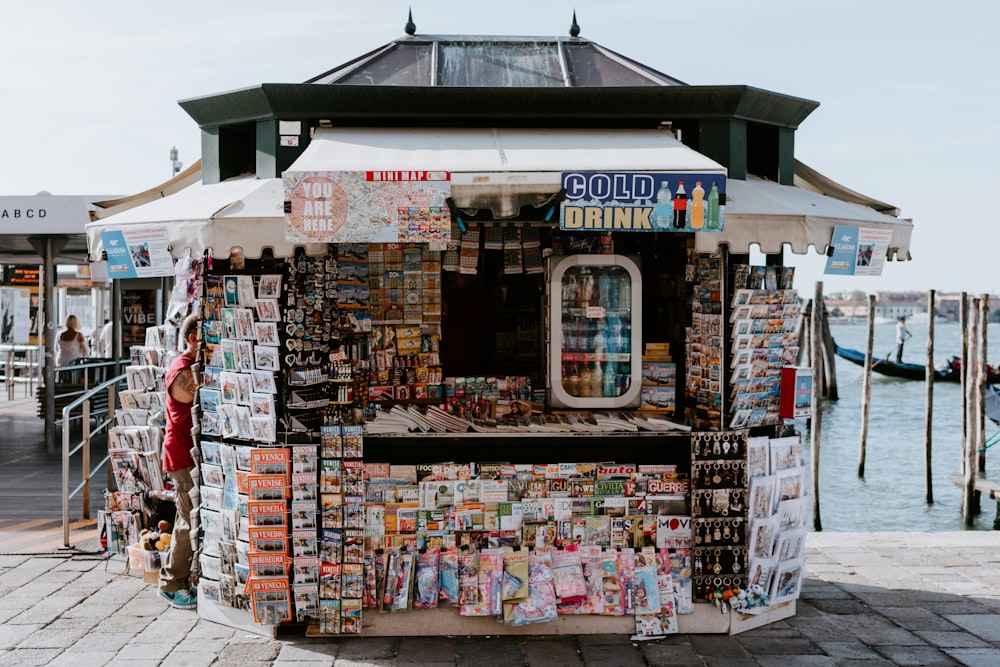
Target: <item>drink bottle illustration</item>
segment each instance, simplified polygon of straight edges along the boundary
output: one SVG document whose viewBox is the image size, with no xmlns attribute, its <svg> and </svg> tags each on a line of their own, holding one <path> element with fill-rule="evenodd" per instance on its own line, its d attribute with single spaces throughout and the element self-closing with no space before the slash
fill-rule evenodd
<svg viewBox="0 0 1000 667">
<path fill-rule="evenodd" d="M 670 227 L 672 216 L 672 194 L 669 188 L 666 179 L 661 184 L 656 196 L 654 229 L 665 229 Z"/>
<path fill-rule="evenodd" d="M 674 229 L 682 229 L 686 226 L 687 203 L 687 195 L 685 190 L 683 181 L 680 181 L 676 192 L 674 196 L 673 204 L 674 212 Z"/>
<path fill-rule="evenodd" d="M 705 209 L 704 197 L 705 192 L 698 180 L 695 187 L 692 191 L 692 198 L 690 212 L 690 224 L 692 229 L 701 229 L 704 223 Z"/>
<path fill-rule="evenodd" d="M 712 230 L 716 230 L 720 228 L 720 204 L 718 187 L 716 183 L 713 183 L 708 195 L 707 208 L 707 217 L 706 228 Z"/>
</svg>

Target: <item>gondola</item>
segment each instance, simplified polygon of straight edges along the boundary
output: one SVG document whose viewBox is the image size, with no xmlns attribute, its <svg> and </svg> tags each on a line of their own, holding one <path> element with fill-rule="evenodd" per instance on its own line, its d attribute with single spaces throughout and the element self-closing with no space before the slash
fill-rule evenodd
<svg viewBox="0 0 1000 667">
<path fill-rule="evenodd" d="M 899 363 L 886 358 L 872 359 L 872 371 L 888 376 L 914 380 L 924 380 L 926 376 L 926 368 L 923 364 Z M 946 369 L 935 369 L 935 381 L 957 382 L 961 381 L 960 365 L 953 359 Z M 865 353 L 835 344 L 835 351 L 838 356 L 863 367 L 865 363 Z M 988 382 L 995 383 L 1000 377 L 995 373 L 990 373 Z"/>
</svg>

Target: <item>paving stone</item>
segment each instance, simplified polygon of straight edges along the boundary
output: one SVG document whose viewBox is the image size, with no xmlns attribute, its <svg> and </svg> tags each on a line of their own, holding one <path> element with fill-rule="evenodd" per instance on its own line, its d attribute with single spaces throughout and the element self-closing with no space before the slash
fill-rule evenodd
<svg viewBox="0 0 1000 667">
<path fill-rule="evenodd" d="M 875 610 L 904 628 L 911 631 L 940 631 L 957 630 L 958 627 L 946 619 L 922 607 L 908 607 L 902 608 L 891 607 L 887 608 L 875 608 Z"/>
<path fill-rule="evenodd" d="M 835 667 L 838 663 L 837 659 L 824 655 L 790 655 L 781 654 L 775 655 L 755 656 L 756 660 L 756 664 L 762 667 Z"/>
<path fill-rule="evenodd" d="M 817 610 L 827 614 L 852 615 L 863 614 L 868 611 L 868 607 L 859 601 L 853 598 L 845 599 L 819 599 L 813 600 L 813 604 Z"/>
<path fill-rule="evenodd" d="M 249 663 L 260 662 L 268 663 L 274 660 L 277 656 L 280 650 L 280 643 L 271 640 L 265 642 L 252 642 L 230 643 L 220 651 L 219 656 L 220 661 L 236 658 L 242 659 Z"/>
<path fill-rule="evenodd" d="M 295 643 L 283 642 L 276 662 L 293 662 L 324 661 L 327 665 L 337 656 L 339 649 L 339 644 L 335 642 L 311 643 Z"/>
<path fill-rule="evenodd" d="M 216 657 L 215 652 L 209 651 L 192 652 L 188 651 L 180 651 L 175 649 L 161 662 L 161 667 L 208 667 L 215 661 Z"/>
<path fill-rule="evenodd" d="M 726 635 L 692 635 L 690 639 L 692 647 L 700 656 L 743 657 L 749 655 L 743 647 L 741 643 L 734 637 Z"/>
<path fill-rule="evenodd" d="M 414 663 L 439 661 L 443 659 L 453 661 L 455 656 L 455 641 L 446 637 L 434 638 L 417 638 L 407 637 L 399 639 L 396 649 L 397 662 L 405 661 Z"/>
<path fill-rule="evenodd" d="M 985 640 L 992 642 L 1000 642 L 1000 619 L 994 614 L 946 614 L 942 613 L 949 621 L 975 635 Z"/>
<path fill-rule="evenodd" d="M 456 664 L 472 667 L 505 667 L 517 665 L 523 665 L 525 661 L 519 641 L 507 641 L 501 642 L 494 638 L 469 638 L 456 640 L 455 644 Z"/>
<path fill-rule="evenodd" d="M 994 648 L 992 649 L 945 649 L 945 653 L 953 658 L 960 663 L 969 667 L 995 667 L 1000 664 L 1000 648 Z"/>
<path fill-rule="evenodd" d="M 816 655 L 823 653 L 810 639 L 785 637 L 778 638 L 768 637 L 745 637 L 740 639 L 740 643 L 747 652 L 754 656 L 769 655 Z"/>
<path fill-rule="evenodd" d="M 638 649 L 651 667 L 665 666 L 688 667 L 700 667 L 705 664 L 689 644 L 670 644 L 659 641 L 654 642 L 643 642 Z"/>
<path fill-rule="evenodd" d="M 131 662 L 137 660 L 161 660 L 167 656 L 173 649 L 177 642 L 165 643 L 138 643 L 133 641 L 127 644 L 120 649 L 115 659 L 117 663 Z"/>
<path fill-rule="evenodd" d="M 391 659 L 395 658 L 396 640 L 392 638 L 359 638 L 355 640 L 346 641 L 341 644 L 338 656 L 338 665 L 340 660 L 349 661 L 358 661 L 384 659 Z"/>
<path fill-rule="evenodd" d="M 830 641 L 828 642 L 817 642 L 818 648 L 825 654 L 834 658 L 849 660 L 876 660 L 883 657 L 868 646 L 859 641 Z"/>
<path fill-rule="evenodd" d="M 62 649 L 16 649 L 0 653 L 0 667 L 31 667 L 45 665 L 49 665 L 62 651 Z"/>
<path fill-rule="evenodd" d="M 618 667 L 644 667 L 645 664 L 641 656 L 630 643 L 623 646 L 606 645 L 592 646 L 583 645 L 579 648 L 585 664 L 589 666 L 596 666 L 614 665 Z"/>
<path fill-rule="evenodd" d="M 338 658 L 333 664 L 333 667 L 396 667 L 395 659 L 358 659 L 360 660 Z"/>
<path fill-rule="evenodd" d="M 574 640 L 561 637 L 550 637 L 538 638 L 525 638 L 525 642 L 522 646 L 525 658 L 525 663 L 531 667 L 574 667 L 584 664 L 578 651 Z"/>
<path fill-rule="evenodd" d="M 101 652 L 105 650 L 117 652 L 134 638 L 136 634 L 127 632 L 115 633 L 91 632 L 79 639 L 73 646 L 73 650 L 78 650 L 86 652 Z"/>
<path fill-rule="evenodd" d="M 913 665 L 923 667 L 950 666 L 955 664 L 954 659 L 935 647 L 927 646 L 904 646 L 891 645 L 887 646 L 879 646 L 877 650 L 898 665 Z"/>
<path fill-rule="evenodd" d="M 81 651 L 74 647 L 73 651 L 67 651 L 62 653 L 49 663 L 49 667 L 101 667 L 112 663 L 116 654 L 115 650 L 89 652 L 85 651 Z"/>
<path fill-rule="evenodd" d="M 5 624 L 3 627 L 3 632 L 0 632 L 0 650 L 12 649 L 34 632 L 39 630 L 44 627 L 42 624 Z"/>
<path fill-rule="evenodd" d="M 963 631 L 919 631 L 915 633 L 929 644 L 941 648 L 991 648 L 990 644 L 976 636 Z"/>
</svg>

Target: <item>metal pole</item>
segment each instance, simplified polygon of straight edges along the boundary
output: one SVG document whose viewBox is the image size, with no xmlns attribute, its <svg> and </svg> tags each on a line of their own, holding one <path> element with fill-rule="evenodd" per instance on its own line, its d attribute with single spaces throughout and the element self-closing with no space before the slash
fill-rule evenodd
<svg viewBox="0 0 1000 667">
<path fill-rule="evenodd" d="M 932 457 L 932 432 L 933 392 L 935 375 L 934 364 L 934 324 L 935 302 L 935 290 L 931 289 L 928 294 L 928 337 L 926 349 L 926 402 L 925 425 L 925 500 L 927 504 L 933 504 Z"/>
<path fill-rule="evenodd" d="M 862 410 L 859 459 L 857 476 L 863 479 L 865 470 L 866 448 L 870 410 L 871 388 L 871 374 L 873 350 L 875 306 L 875 294 L 868 294 L 867 335 L 862 392 Z"/>
<path fill-rule="evenodd" d="M 55 398 L 56 392 L 54 370 L 54 357 L 56 331 L 54 322 L 55 312 L 55 269 L 52 237 L 46 236 L 44 240 L 44 250 L 42 278 L 43 282 L 43 304 L 39 319 L 43 323 L 38 334 L 44 337 L 44 384 L 46 388 L 45 421 L 45 431 L 46 449 L 49 454 L 56 453 L 55 432 Z M 68 430 L 68 423 L 62 426 L 65 435 Z"/>
<path fill-rule="evenodd" d="M 90 519 L 90 488 L 91 468 L 90 464 L 91 456 L 91 444 L 90 413 L 91 403 L 89 399 L 83 402 L 82 423 L 83 448 L 82 452 L 83 500 L 83 511 L 82 515 L 83 519 Z"/>
<path fill-rule="evenodd" d="M 69 485 L 69 468 L 70 458 L 69 454 L 70 446 L 69 441 L 70 433 L 68 412 L 65 408 L 62 412 L 63 421 L 62 434 L 62 513 L 63 535 L 63 548 L 70 548 L 69 533 L 70 520 L 69 499 L 70 488 Z M 51 399 L 50 404 L 55 403 Z"/>
<path fill-rule="evenodd" d="M 122 290 L 120 280 L 112 280 L 111 316 L 112 326 L 112 358 L 116 360 L 120 359 L 122 355 L 122 329 L 123 325 L 122 314 Z M 121 368 L 117 365 L 114 370 L 115 375 L 120 374 Z"/>
<path fill-rule="evenodd" d="M 820 389 L 824 374 L 822 345 L 820 341 L 822 328 L 820 312 L 823 302 L 823 285 L 822 281 L 816 281 L 815 293 L 811 321 L 811 340 L 810 347 L 812 367 L 812 376 L 813 388 L 811 406 L 811 470 L 813 517 L 814 532 L 822 532 L 820 510 L 819 467 L 821 432 L 821 414 Z"/>
</svg>

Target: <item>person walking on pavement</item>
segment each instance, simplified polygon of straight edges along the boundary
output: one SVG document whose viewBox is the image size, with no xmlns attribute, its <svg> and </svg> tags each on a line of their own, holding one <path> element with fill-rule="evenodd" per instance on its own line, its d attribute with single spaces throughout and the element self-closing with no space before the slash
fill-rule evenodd
<svg viewBox="0 0 1000 667">
<path fill-rule="evenodd" d="M 176 512 L 169 550 L 164 559 L 158 578 L 158 595 L 175 608 L 196 608 L 196 591 L 190 584 L 193 554 L 190 536 L 192 501 L 190 493 L 194 486 L 191 472 L 195 465 L 192 453 L 193 444 L 192 427 L 192 407 L 198 383 L 194 368 L 198 344 L 198 317 L 190 314 L 181 324 L 180 334 L 186 348 L 171 363 L 166 376 L 166 429 L 162 455 L 163 471 L 168 474 L 174 485 L 176 496 Z"/>
<path fill-rule="evenodd" d="M 896 341 L 897 345 L 896 352 L 896 362 L 901 364 L 905 340 L 912 335 L 906 327 L 906 316 L 899 316 L 896 328 Z"/>
<path fill-rule="evenodd" d="M 92 353 L 83 333 L 78 330 L 79 322 L 75 315 L 69 315 L 65 323 L 65 328 L 57 337 L 56 366 L 62 366 L 67 365 L 79 358 L 88 356 Z"/>
</svg>

